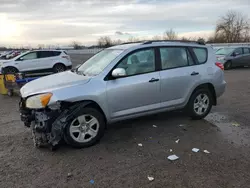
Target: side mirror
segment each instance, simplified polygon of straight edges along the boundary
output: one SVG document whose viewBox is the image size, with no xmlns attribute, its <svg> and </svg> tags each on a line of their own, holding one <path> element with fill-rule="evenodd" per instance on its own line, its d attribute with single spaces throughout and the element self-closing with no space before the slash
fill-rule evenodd
<svg viewBox="0 0 250 188">
<path fill-rule="evenodd" d="M 83 64 L 79 64 L 76 66 L 75 67 L 74 69 L 77 69 Z"/>
<path fill-rule="evenodd" d="M 126 70 L 123 68 L 117 68 L 113 70 L 112 73 L 112 77 L 117 78 L 126 76 Z"/>
</svg>

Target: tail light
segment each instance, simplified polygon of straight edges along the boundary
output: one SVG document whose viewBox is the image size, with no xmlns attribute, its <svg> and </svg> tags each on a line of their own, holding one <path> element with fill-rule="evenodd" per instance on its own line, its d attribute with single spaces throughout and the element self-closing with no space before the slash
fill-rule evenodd
<svg viewBox="0 0 250 188">
<path fill-rule="evenodd" d="M 62 56 L 62 58 L 65 58 L 70 61 L 70 57 L 68 56 Z"/>
<path fill-rule="evenodd" d="M 222 63 L 218 62 L 217 62 L 214 64 L 222 70 L 224 70 L 224 65 Z"/>
</svg>

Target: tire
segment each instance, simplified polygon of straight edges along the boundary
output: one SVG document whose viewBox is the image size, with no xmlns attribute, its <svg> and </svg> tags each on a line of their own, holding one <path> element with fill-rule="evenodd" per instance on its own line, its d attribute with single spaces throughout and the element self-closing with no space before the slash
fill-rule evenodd
<svg viewBox="0 0 250 188">
<path fill-rule="evenodd" d="M 66 66 L 60 63 L 56 64 L 55 64 L 53 68 L 53 72 L 56 73 L 62 72 L 66 70 Z"/>
<path fill-rule="evenodd" d="M 224 65 L 224 69 L 227 70 L 231 69 L 232 67 L 232 62 L 230 61 L 226 62 Z"/>
<path fill-rule="evenodd" d="M 213 99 L 211 93 L 208 89 L 202 88 L 203 89 L 196 90 L 191 96 L 189 100 L 187 108 L 189 116 L 193 119 L 195 120 L 199 120 L 205 118 L 211 110 L 213 102 Z M 202 104 L 202 101 L 200 105 L 198 96 L 201 96 L 202 100 L 206 96 L 208 102 L 203 102 Z M 199 107 L 195 108 L 195 105 Z M 201 111 L 198 109 L 202 109 Z M 206 105 L 206 109 L 205 107 Z M 202 113 L 199 113 L 200 112 Z"/>
<path fill-rule="evenodd" d="M 15 74 L 19 72 L 17 68 L 13 67 L 8 67 L 4 68 L 4 73 L 7 74 Z"/>
<path fill-rule="evenodd" d="M 14 95 L 14 91 L 12 89 L 8 89 L 7 94 L 10 98 L 11 97 Z"/>
<path fill-rule="evenodd" d="M 79 113 L 74 115 L 75 119 L 74 119 L 66 125 L 64 132 L 64 139 L 66 143 L 75 148 L 84 148 L 89 147 L 95 144 L 100 141 L 100 140 L 104 134 L 106 122 L 105 121 L 103 114 L 98 111 L 97 109 L 89 107 L 85 107 L 87 108 L 82 109 Z M 92 123 L 94 125 L 89 124 L 89 126 L 87 125 L 90 121 L 94 122 Z M 85 119 L 85 123 L 81 120 Z M 94 117 L 90 119 L 89 120 L 90 117 Z M 90 133 L 95 133 L 91 135 Z M 95 130 L 95 132 L 92 131 Z"/>
</svg>

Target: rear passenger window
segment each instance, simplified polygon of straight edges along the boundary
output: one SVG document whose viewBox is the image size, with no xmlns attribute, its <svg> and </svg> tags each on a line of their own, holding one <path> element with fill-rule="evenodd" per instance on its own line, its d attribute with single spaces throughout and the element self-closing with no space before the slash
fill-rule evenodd
<svg viewBox="0 0 250 188">
<path fill-rule="evenodd" d="M 205 48 L 193 48 L 193 50 L 197 58 L 199 64 L 202 64 L 206 62 L 207 60 L 207 54 L 208 56 L 207 49 Z"/>
<path fill-rule="evenodd" d="M 53 56 L 58 56 L 62 53 L 60 51 L 53 51 Z M 65 54 L 66 54 L 66 53 L 65 52 Z"/>
<path fill-rule="evenodd" d="M 61 52 L 59 51 L 40 51 L 38 52 L 39 54 L 39 58 L 46 58 L 60 55 Z"/>
<path fill-rule="evenodd" d="M 163 47 L 165 48 L 160 48 L 160 52 L 161 58 L 162 69 L 170 69 L 174 68 L 183 67 L 187 66 L 192 65 L 194 64 L 193 60 L 189 53 L 186 49 L 187 48 L 179 47 Z"/>
<path fill-rule="evenodd" d="M 250 49 L 248 48 L 243 48 L 244 55 L 245 54 L 249 54 L 250 53 Z"/>
</svg>

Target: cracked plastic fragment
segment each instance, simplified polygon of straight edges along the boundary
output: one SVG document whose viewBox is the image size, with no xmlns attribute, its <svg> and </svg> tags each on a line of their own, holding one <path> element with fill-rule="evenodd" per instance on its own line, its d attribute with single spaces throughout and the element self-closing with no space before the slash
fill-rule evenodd
<svg viewBox="0 0 250 188">
<path fill-rule="evenodd" d="M 239 124 L 235 122 L 231 124 L 236 127 L 240 126 L 240 124 Z"/>
<path fill-rule="evenodd" d="M 197 153 L 198 151 L 199 153 L 199 149 L 197 148 L 193 148 L 192 151 Z"/>
<path fill-rule="evenodd" d="M 167 157 L 169 158 L 168 159 L 172 161 L 179 159 L 179 157 L 175 155 L 171 155 Z"/>
<path fill-rule="evenodd" d="M 203 152 L 209 154 L 210 152 L 208 150 L 204 150 Z"/>
<path fill-rule="evenodd" d="M 155 180 L 154 179 L 154 177 L 150 176 L 148 176 L 148 180 L 151 181 Z"/>
</svg>

